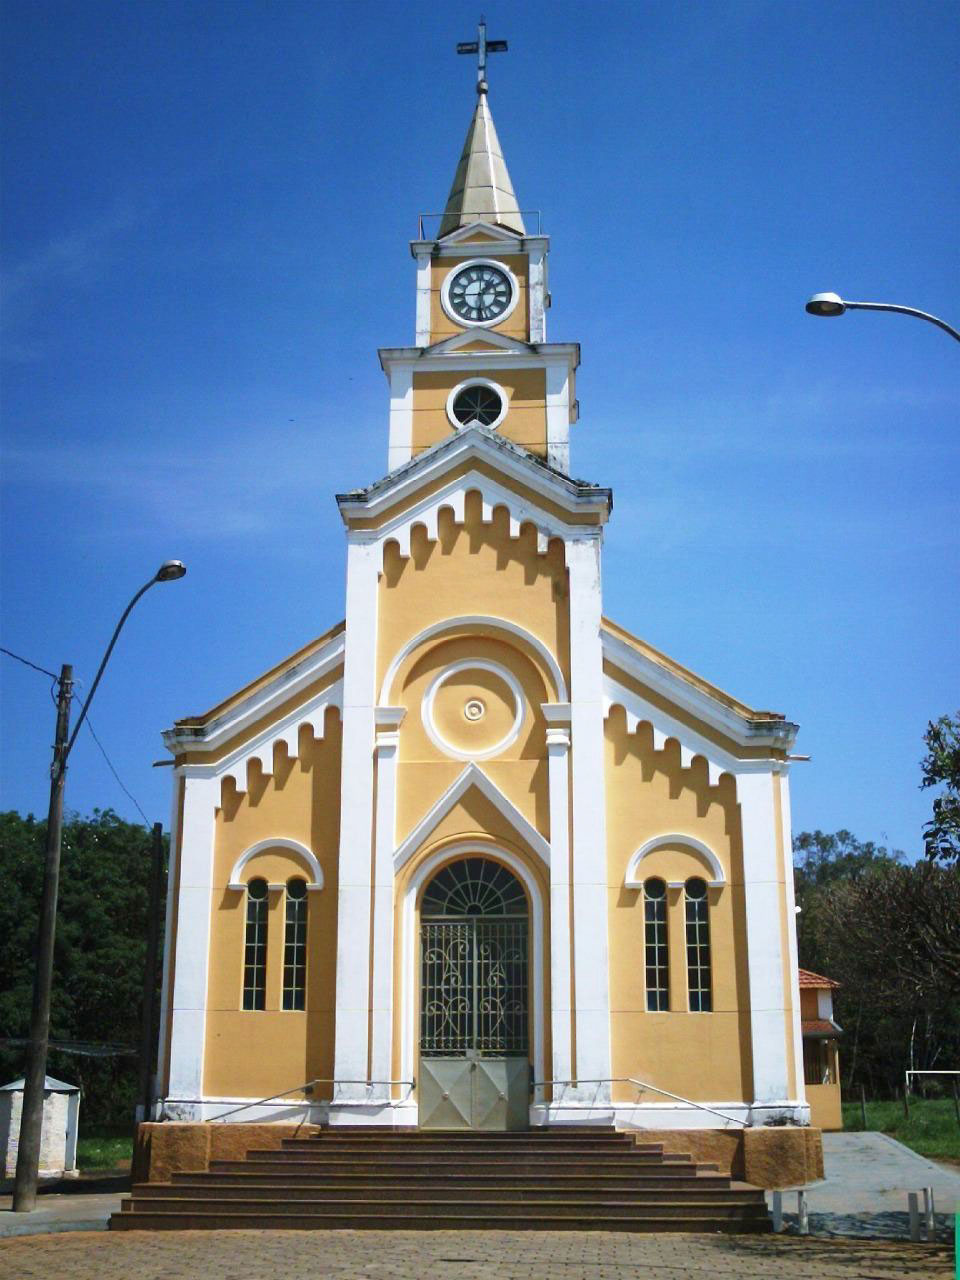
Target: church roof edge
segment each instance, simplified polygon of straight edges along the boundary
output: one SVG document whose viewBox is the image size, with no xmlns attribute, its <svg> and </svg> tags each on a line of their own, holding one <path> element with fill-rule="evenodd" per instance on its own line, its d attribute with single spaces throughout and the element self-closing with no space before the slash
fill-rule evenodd
<svg viewBox="0 0 960 1280">
<path fill-rule="evenodd" d="M 336 499 L 345 522 L 350 508 L 363 508 L 373 504 L 385 494 L 433 467 L 447 455 L 453 455 L 452 462 L 466 450 L 473 450 L 495 458 L 498 454 L 529 473 L 530 478 L 561 491 L 568 501 L 596 508 L 605 520 L 613 507 L 612 489 L 574 478 L 490 429 L 474 425 L 466 427 L 407 461 L 368 486 L 337 494 Z"/>
</svg>

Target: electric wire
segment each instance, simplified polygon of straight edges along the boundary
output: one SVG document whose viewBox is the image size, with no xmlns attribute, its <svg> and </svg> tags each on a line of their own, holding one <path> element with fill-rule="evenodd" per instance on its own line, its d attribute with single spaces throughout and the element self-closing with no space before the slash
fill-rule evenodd
<svg viewBox="0 0 960 1280">
<path fill-rule="evenodd" d="M 40 673 L 50 677 L 55 681 L 59 679 L 58 675 L 26 659 L 4 647 L 0 646 L 0 652 L 35 670 Z"/>
<path fill-rule="evenodd" d="M 88 712 L 85 722 L 96 745 L 100 751 L 107 765 L 120 788 L 135 807 L 142 818 L 146 826 L 151 826 L 150 821 L 136 798 L 124 784 L 110 758 L 94 729 Z M 75 693 L 71 700 L 80 701 Z M 77 680 L 76 684 L 82 686 L 83 680 Z"/>
</svg>

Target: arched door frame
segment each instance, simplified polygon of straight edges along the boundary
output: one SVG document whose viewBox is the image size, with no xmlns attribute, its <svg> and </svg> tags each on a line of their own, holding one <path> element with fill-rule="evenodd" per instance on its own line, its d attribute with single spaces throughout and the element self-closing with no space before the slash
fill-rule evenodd
<svg viewBox="0 0 960 1280">
<path fill-rule="evenodd" d="M 400 1079 L 413 1079 L 416 1060 L 417 1027 L 415 1023 L 416 996 L 419 980 L 419 930 L 417 926 L 417 904 L 423 885 L 444 865 L 472 855 L 499 861 L 517 876 L 527 893 L 532 931 L 530 987 L 532 996 L 533 1026 L 532 1035 L 534 1079 L 544 1079 L 544 917 L 542 896 L 538 883 L 528 867 L 516 854 L 498 845 L 468 839 L 446 846 L 424 859 L 411 876 L 404 893 L 402 923 L 402 991 L 401 1062 Z"/>
</svg>

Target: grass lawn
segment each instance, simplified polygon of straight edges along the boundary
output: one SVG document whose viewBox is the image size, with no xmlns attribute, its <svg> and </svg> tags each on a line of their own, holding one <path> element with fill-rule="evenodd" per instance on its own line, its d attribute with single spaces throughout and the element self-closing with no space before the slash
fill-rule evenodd
<svg viewBox="0 0 960 1280">
<path fill-rule="evenodd" d="M 78 1138 L 77 1147 L 77 1163 L 81 1172 L 125 1169 L 129 1169 L 132 1157 L 133 1141 L 131 1132 L 106 1129 L 92 1131 Z"/>
<path fill-rule="evenodd" d="M 910 1102 L 910 1119 L 905 1118 L 902 1100 L 866 1102 L 866 1128 L 887 1133 L 919 1153 L 928 1157 L 960 1161 L 960 1127 L 952 1099 L 927 1099 L 913 1098 Z M 863 1131 L 860 1103 L 848 1101 L 842 1104 L 844 1127 L 847 1131 Z"/>
</svg>

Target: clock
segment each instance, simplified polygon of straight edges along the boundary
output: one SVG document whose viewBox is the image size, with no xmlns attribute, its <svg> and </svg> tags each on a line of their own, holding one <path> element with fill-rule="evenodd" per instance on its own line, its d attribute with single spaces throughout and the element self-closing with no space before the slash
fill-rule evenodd
<svg viewBox="0 0 960 1280">
<path fill-rule="evenodd" d="M 456 318 L 468 324 L 488 324 L 501 318 L 511 310 L 515 294 L 511 280 L 506 271 L 492 264 L 479 262 L 464 266 L 453 274 L 445 291 L 449 308 Z"/>
</svg>

